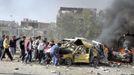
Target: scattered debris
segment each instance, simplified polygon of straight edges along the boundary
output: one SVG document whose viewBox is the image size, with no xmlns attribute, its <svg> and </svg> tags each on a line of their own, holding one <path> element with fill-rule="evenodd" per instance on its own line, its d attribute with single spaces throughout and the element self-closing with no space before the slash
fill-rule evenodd
<svg viewBox="0 0 134 75">
<path fill-rule="evenodd" d="M 62 75 L 61 72 L 58 72 L 57 75 Z"/>
<path fill-rule="evenodd" d="M 66 69 L 66 71 L 69 71 L 69 69 Z"/>
<path fill-rule="evenodd" d="M 48 69 L 48 66 L 45 66 L 45 69 Z"/>
<path fill-rule="evenodd" d="M 91 71 L 92 74 L 94 71 Z"/>
<path fill-rule="evenodd" d="M 115 70 L 119 72 L 120 70 L 119 69 Z"/>
<path fill-rule="evenodd" d="M 52 71 L 50 72 L 54 75 L 61 75 L 61 72 Z"/>
<path fill-rule="evenodd" d="M 15 70 L 19 70 L 19 68 L 15 68 Z"/>
<path fill-rule="evenodd" d="M 97 75 L 102 75 L 99 73 L 97 73 Z"/>
<path fill-rule="evenodd" d="M 123 75 L 130 75 L 128 74 L 120 74 Z"/>
<path fill-rule="evenodd" d="M 108 69 L 104 69 L 105 72 L 110 72 L 110 70 Z"/>
<path fill-rule="evenodd" d="M 17 62 L 20 62 L 20 60 L 17 60 Z"/>
<path fill-rule="evenodd" d="M 51 71 L 51 73 L 56 73 L 56 71 Z"/>
<path fill-rule="evenodd" d="M 99 67 L 100 70 L 104 70 L 104 68 L 103 67 Z"/>
</svg>

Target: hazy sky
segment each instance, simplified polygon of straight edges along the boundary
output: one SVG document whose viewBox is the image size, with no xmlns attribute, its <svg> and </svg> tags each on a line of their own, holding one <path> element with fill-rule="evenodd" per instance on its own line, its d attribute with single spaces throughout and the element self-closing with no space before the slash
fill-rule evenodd
<svg viewBox="0 0 134 75">
<path fill-rule="evenodd" d="M 68 7 L 75 7 L 92 8 L 104 9 L 109 6 L 110 6 L 112 0 L 0 0 L 0 20 L 11 20 L 20 21 L 24 19 L 22 18 L 31 18 L 29 19 L 37 20 L 43 22 L 55 22 L 56 20 L 56 16 L 58 11 L 61 6 Z"/>
</svg>

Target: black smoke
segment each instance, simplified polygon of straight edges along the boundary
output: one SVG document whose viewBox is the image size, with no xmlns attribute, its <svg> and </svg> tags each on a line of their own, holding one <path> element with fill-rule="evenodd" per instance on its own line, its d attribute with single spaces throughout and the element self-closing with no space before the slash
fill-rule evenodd
<svg viewBox="0 0 134 75">
<path fill-rule="evenodd" d="M 105 13 L 106 11 L 105 16 L 105 23 L 104 21 L 102 32 L 99 38 L 99 42 L 100 41 L 110 47 L 117 47 L 118 45 L 118 41 L 121 36 L 122 35 L 128 32 L 132 34 L 134 34 L 134 0 L 114 0 L 114 1 L 111 7 L 107 9 L 106 9 Z M 127 46 L 134 46 L 134 37 L 127 36 L 126 38 L 125 36 L 125 38 L 127 42 Z"/>
</svg>

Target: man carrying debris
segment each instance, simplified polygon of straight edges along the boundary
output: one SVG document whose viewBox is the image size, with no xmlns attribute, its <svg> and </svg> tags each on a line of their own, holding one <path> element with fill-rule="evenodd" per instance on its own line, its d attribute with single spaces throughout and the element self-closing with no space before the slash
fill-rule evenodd
<svg viewBox="0 0 134 75">
<path fill-rule="evenodd" d="M 50 53 L 52 57 L 52 61 L 55 66 L 58 66 L 59 58 L 59 53 L 61 45 L 61 43 L 58 43 L 52 47 L 50 51 Z"/>
</svg>

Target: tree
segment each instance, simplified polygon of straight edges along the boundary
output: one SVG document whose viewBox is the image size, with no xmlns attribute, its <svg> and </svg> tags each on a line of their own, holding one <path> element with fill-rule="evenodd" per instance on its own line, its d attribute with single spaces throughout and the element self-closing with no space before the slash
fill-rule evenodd
<svg viewBox="0 0 134 75">
<path fill-rule="evenodd" d="M 96 33 L 98 33 L 98 28 L 100 28 L 96 25 L 95 21 L 96 23 L 96 11 L 88 9 L 84 9 L 81 11 L 73 13 L 75 12 L 72 12 L 72 11 L 60 14 L 61 15 L 57 17 L 57 24 L 59 36 L 60 40 L 61 39 L 69 37 L 68 38 L 79 36 L 77 37 L 84 37 L 90 39 L 92 39 L 96 37 Z"/>
</svg>

